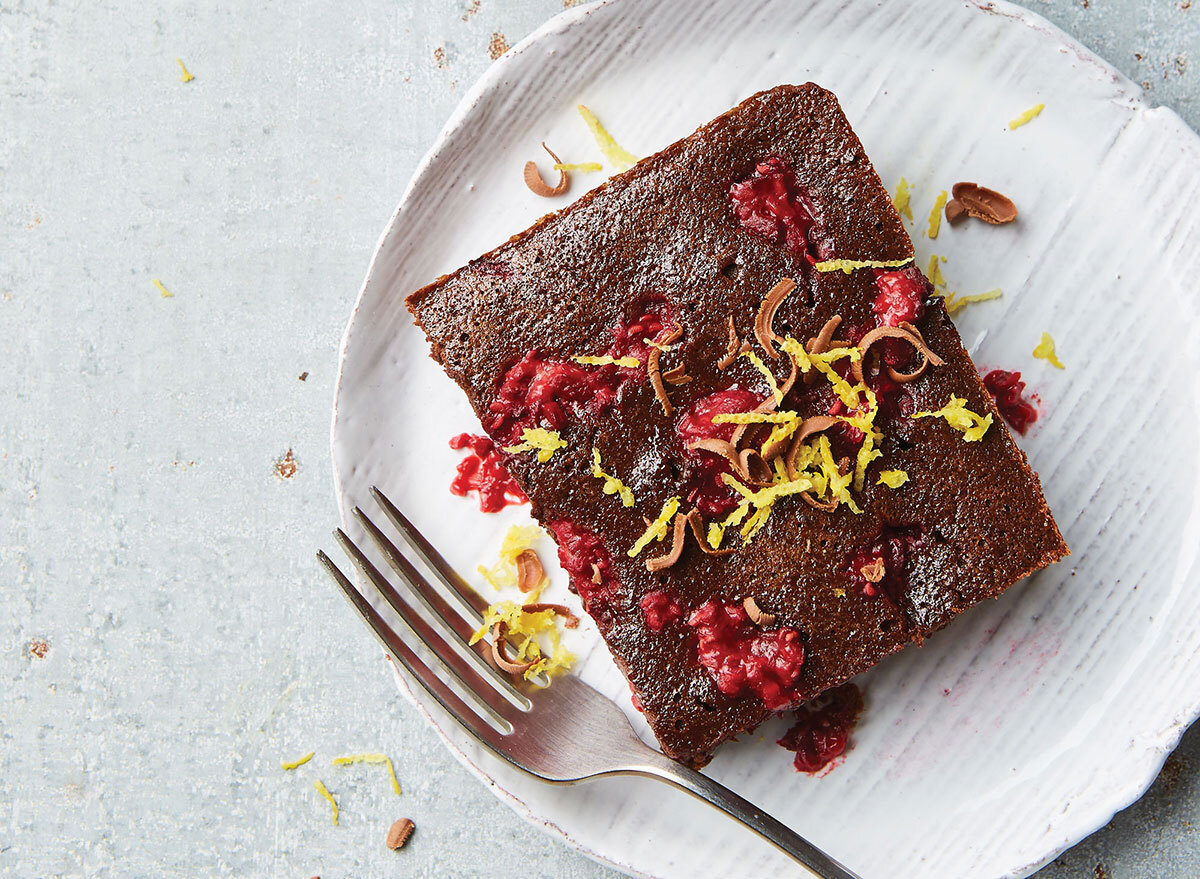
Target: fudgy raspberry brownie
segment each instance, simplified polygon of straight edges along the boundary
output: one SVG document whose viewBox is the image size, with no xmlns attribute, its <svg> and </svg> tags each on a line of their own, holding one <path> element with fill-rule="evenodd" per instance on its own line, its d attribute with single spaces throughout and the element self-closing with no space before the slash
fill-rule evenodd
<svg viewBox="0 0 1200 879">
<path fill-rule="evenodd" d="M 809 83 L 764 91 L 470 264 L 411 295 L 408 305 L 431 342 L 433 356 L 465 391 L 490 438 L 509 451 L 507 465 L 559 546 L 560 560 L 629 682 L 666 754 L 701 765 L 718 744 L 788 706 L 812 698 L 942 627 L 961 611 L 1067 554 L 1036 479 L 1000 418 L 939 299 L 912 263 L 913 248 L 885 190 L 832 94 Z"/>
</svg>

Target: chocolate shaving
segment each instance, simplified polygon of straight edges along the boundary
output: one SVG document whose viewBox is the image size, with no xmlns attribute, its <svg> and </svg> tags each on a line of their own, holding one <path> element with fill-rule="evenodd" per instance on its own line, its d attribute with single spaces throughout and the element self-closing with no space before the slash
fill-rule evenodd
<svg viewBox="0 0 1200 879">
<path fill-rule="evenodd" d="M 661 373 L 663 379 L 669 384 L 676 386 L 688 383 L 693 380 L 691 376 L 686 375 L 684 364 L 680 364 L 670 369 Z"/>
<path fill-rule="evenodd" d="M 396 821 L 391 825 L 386 835 L 385 842 L 386 846 L 392 850 L 397 850 L 401 848 L 405 845 L 415 828 L 415 824 L 410 818 L 404 818 Z"/>
<path fill-rule="evenodd" d="M 960 203 L 967 214 L 990 224 L 1002 224 L 1014 221 L 1019 213 L 1012 200 L 1000 193 L 974 183 L 966 182 L 954 183 L 952 190 L 954 198 Z"/>
<path fill-rule="evenodd" d="M 526 613 L 535 613 L 550 610 L 563 617 L 565 628 L 573 629 L 577 627 L 579 623 L 579 618 L 565 605 L 553 603 L 530 603 L 522 606 L 522 611 Z"/>
<path fill-rule="evenodd" d="M 966 217 L 966 209 L 962 202 L 957 199 L 953 198 L 946 203 L 944 210 L 946 219 L 951 225 L 955 225 Z"/>
<path fill-rule="evenodd" d="M 793 480 L 797 478 L 796 462 L 801 444 L 811 435 L 827 430 L 839 424 L 839 420 L 832 416 L 812 416 L 804 420 L 792 438 L 785 460 L 785 466 L 789 479 Z"/>
<path fill-rule="evenodd" d="M 728 324 L 729 340 L 727 352 L 716 364 L 719 369 L 724 370 L 735 361 L 742 349 L 742 345 L 738 336 L 735 326 L 732 314 L 728 316 Z"/>
<path fill-rule="evenodd" d="M 536 552 L 531 549 L 525 549 L 516 557 L 515 564 L 517 572 L 517 584 L 520 591 L 526 593 L 533 591 L 542 581 L 545 575 L 544 569 Z"/>
<path fill-rule="evenodd" d="M 875 584 L 881 582 L 885 576 L 886 570 L 884 561 L 882 557 L 877 557 L 860 569 L 862 576 L 869 582 Z"/>
<path fill-rule="evenodd" d="M 739 452 L 732 443 L 716 438 L 703 438 L 687 445 L 689 450 L 699 449 L 713 453 L 725 458 L 737 476 L 745 482 L 757 485 L 766 485 L 771 483 L 771 472 L 763 457 L 752 449 L 746 449 Z"/>
<path fill-rule="evenodd" d="M 673 540 L 671 551 L 664 555 L 646 559 L 646 567 L 651 572 L 657 572 L 673 566 L 680 558 L 686 537 L 686 530 L 688 522 L 686 515 L 677 512 L 674 519 Z"/>
<path fill-rule="evenodd" d="M 598 564 L 596 563 L 592 563 L 592 576 L 591 578 L 592 582 L 598 585 L 602 584 L 602 574 Z"/>
<path fill-rule="evenodd" d="M 566 171 L 560 169 L 558 183 L 553 187 L 549 186 L 540 175 L 536 162 L 528 161 L 524 168 L 524 181 L 528 188 L 537 195 L 544 197 L 554 197 L 564 194 L 569 189 L 570 181 Z M 553 159 L 555 164 L 561 164 L 560 158 L 542 141 L 542 146 Z"/>
<path fill-rule="evenodd" d="M 763 299 L 756 317 L 754 330 L 756 338 L 768 355 L 773 359 L 778 359 L 780 355 L 773 345 L 774 336 L 772 326 L 776 312 L 782 302 L 796 287 L 794 280 L 787 278 L 783 278 L 773 286 Z"/>
<path fill-rule="evenodd" d="M 825 512 L 835 512 L 839 502 L 837 498 L 832 498 L 828 501 L 823 502 L 816 499 L 807 491 L 800 493 L 801 499 L 815 509 Z"/>
<path fill-rule="evenodd" d="M 647 371 L 650 382 L 656 397 L 662 406 L 665 416 L 670 417 L 674 410 L 664 386 L 659 363 L 662 352 L 659 348 L 651 347 L 648 357 Z M 682 329 L 679 327 L 675 327 L 667 337 L 659 343 L 667 346 L 682 336 Z"/>
<path fill-rule="evenodd" d="M 835 315 L 828 320 L 815 338 L 809 340 L 808 349 L 809 353 L 814 354 L 820 354 L 831 349 L 832 345 L 833 335 L 841 324 L 842 320 L 841 315 Z"/>
<path fill-rule="evenodd" d="M 756 625 L 764 627 L 774 624 L 777 616 L 765 612 L 760 609 L 753 597 L 746 597 L 743 602 L 743 606 L 751 621 Z"/>
<path fill-rule="evenodd" d="M 530 660 L 523 663 L 510 661 L 505 655 L 506 640 L 505 635 L 507 624 L 502 621 L 497 621 L 492 629 L 491 655 L 497 666 L 503 671 L 514 674 L 522 674 L 534 665 L 537 660 Z"/>
<path fill-rule="evenodd" d="M 861 353 L 860 360 L 851 364 L 851 372 L 856 382 L 863 383 L 863 367 L 870 347 L 882 338 L 896 338 L 911 343 L 923 357 L 921 365 L 911 373 L 899 373 L 888 365 L 887 370 L 890 377 L 898 383 L 909 382 L 921 376 L 929 365 L 940 366 L 945 362 L 925 344 L 923 337 L 912 323 L 905 322 L 897 327 L 885 326 L 875 328 L 864 335 L 858 346 Z"/>
<path fill-rule="evenodd" d="M 726 555 L 736 551 L 735 547 L 723 549 L 713 549 L 709 544 L 703 530 L 703 518 L 698 508 L 694 508 L 686 515 L 693 534 L 702 551 L 709 555 Z"/>
</svg>

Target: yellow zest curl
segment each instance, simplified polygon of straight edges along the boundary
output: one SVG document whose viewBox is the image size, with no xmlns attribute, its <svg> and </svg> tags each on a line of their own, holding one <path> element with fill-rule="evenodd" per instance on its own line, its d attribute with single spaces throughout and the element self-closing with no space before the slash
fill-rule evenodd
<svg viewBox="0 0 1200 879">
<path fill-rule="evenodd" d="M 314 781 L 314 787 L 322 797 L 328 801 L 332 809 L 332 822 L 335 826 L 338 825 L 338 814 L 339 812 L 337 804 L 334 798 L 320 779 Z"/>
<path fill-rule="evenodd" d="M 638 161 L 638 158 L 620 146 L 616 142 L 603 126 L 593 112 L 583 105 L 578 105 L 577 110 L 587 125 L 600 150 L 611 165 L 618 171 L 625 171 Z"/>
<path fill-rule="evenodd" d="M 587 162 L 583 163 L 558 163 L 554 164 L 553 169 L 562 171 L 588 173 L 598 172 L 602 170 L 602 164 L 594 162 Z"/>
<path fill-rule="evenodd" d="M 947 192 L 943 190 L 936 198 L 933 207 L 929 216 L 929 220 L 927 234 L 930 239 L 936 239 L 940 230 L 942 211 L 947 201 Z"/>
<path fill-rule="evenodd" d="M 1002 296 L 1002 288 L 997 288 L 978 294 L 960 296 L 952 291 L 945 294 L 944 305 L 948 314 L 954 314 L 970 304 L 997 299 Z"/>
<path fill-rule="evenodd" d="M 1028 123 L 1038 116 L 1044 108 L 1044 103 L 1040 103 L 1025 111 L 1011 120 L 1008 124 L 1009 130 L 1014 130 Z"/>
<path fill-rule="evenodd" d="M 315 752 L 309 752 L 309 753 L 294 761 L 285 761 L 281 762 L 281 769 L 291 771 L 309 762 L 315 754 Z"/>
<path fill-rule="evenodd" d="M 635 557 L 650 543 L 655 540 L 660 541 L 664 539 L 668 532 L 669 527 L 681 503 L 680 498 L 676 495 L 665 502 L 657 519 L 651 522 L 643 534 L 628 551 L 628 557 Z"/>
<path fill-rule="evenodd" d="M 181 70 L 180 81 L 187 84 L 196 78 L 190 73 L 181 59 L 177 57 L 177 62 Z"/>
<path fill-rule="evenodd" d="M 401 788 L 396 776 L 393 763 L 388 755 L 381 753 L 363 753 L 334 758 L 332 763 L 335 767 L 360 763 L 386 765 L 388 769 L 393 790 L 396 795 L 401 795 Z"/>
<path fill-rule="evenodd" d="M 621 480 L 605 472 L 602 468 L 600 449 L 593 447 L 593 459 L 592 476 L 604 480 L 603 493 L 609 495 L 617 494 L 625 508 L 634 506 L 635 500 L 633 493 Z"/>
<path fill-rule="evenodd" d="M 640 366 L 640 362 L 637 358 L 630 356 L 615 358 L 609 355 L 585 356 L 573 356 L 571 359 L 576 362 L 585 365 L 593 365 L 597 366 L 610 365 L 614 365 L 626 368 L 636 368 Z"/>
<path fill-rule="evenodd" d="M 1065 369 L 1065 367 L 1056 355 L 1056 347 L 1053 339 L 1048 332 L 1043 331 L 1040 342 L 1032 352 L 1034 357 L 1045 360 L 1058 369 Z"/>
<path fill-rule="evenodd" d="M 777 405 L 783 402 L 783 394 L 773 374 L 759 356 L 752 351 L 747 350 L 743 353 L 765 378 Z"/>
<path fill-rule="evenodd" d="M 913 261 L 911 257 L 897 260 L 869 260 L 835 259 L 818 262 L 813 265 L 818 272 L 826 272 L 841 271 L 848 274 L 857 269 L 868 268 L 899 268 Z"/>
<path fill-rule="evenodd" d="M 928 281 L 936 287 L 947 287 L 947 282 L 940 268 L 940 262 L 945 262 L 945 257 L 940 257 L 936 254 L 932 254 L 930 258 L 927 274 Z"/>
<path fill-rule="evenodd" d="M 901 177 L 896 189 L 896 193 L 893 199 L 893 203 L 897 212 L 911 221 L 913 220 L 913 215 L 911 210 L 909 184 L 905 178 Z"/>
<path fill-rule="evenodd" d="M 880 472 L 876 485 L 882 484 L 894 489 L 898 488 L 909 481 L 908 474 L 903 470 L 895 469 L 897 470 L 885 470 Z"/>
<path fill-rule="evenodd" d="M 503 451 L 514 454 L 533 450 L 537 450 L 537 459 L 539 463 L 546 463 L 558 448 L 566 448 L 567 444 L 556 431 L 539 428 L 525 428 L 522 433 L 523 442 L 517 445 L 509 447 L 504 447 Z"/>
<path fill-rule="evenodd" d="M 948 404 L 937 411 L 925 411 L 915 413 L 911 416 L 915 419 L 930 417 L 941 417 L 953 428 L 962 432 L 965 441 L 972 442 L 981 440 L 987 432 L 993 421 L 991 414 L 981 416 L 966 407 L 965 399 L 952 395 Z"/>
</svg>

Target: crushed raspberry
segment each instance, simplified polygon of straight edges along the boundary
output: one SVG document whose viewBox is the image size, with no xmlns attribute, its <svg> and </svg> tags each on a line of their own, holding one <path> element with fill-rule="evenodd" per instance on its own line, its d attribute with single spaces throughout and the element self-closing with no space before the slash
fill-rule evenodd
<svg viewBox="0 0 1200 879">
<path fill-rule="evenodd" d="M 1021 373 L 1016 371 L 1008 371 L 996 369 L 987 373 L 983 379 L 985 386 L 995 399 L 1000 413 L 1013 429 L 1024 435 L 1031 424 L 1037 420 L 1039 411 L 1023 395 L 1025 384 L 1021 379 Z"/>
<path fill-rule="evenodd" d="M 566 519 L 548 523 L 548 527 L 553 534 L 557 544 L 560 563 L 571 579 L 571 588 L 579 594 L 586 611 L 602 624 L 610 620 L 609 606 L 617 592 L 618 581 L 613 570 L 611 556 L 598 534 L 578 526 L 572 521 Z M 595 582 L 596 569 L 599 569 L 599 583 Z"/>
<path fill-rule="evenodd" d="M 683 609 L 672 595 L 664 590 L 654 590 L 646 594 L 640 602 L 644 620 L 646 625 L 651 631 L 658 632 L 662 630 L 665 625 L 678 619 L 683 615 Z"/>
<path fill-rule="evenodd" d="M 856 552 L 847 565 L 851 585 L 863 596 L 873 598 L 881 594 L 895 606 L 900 607 L 902 599 L 907 592 L 909 585 L 908 575 L 905 569 L 907 559 L 912 550 L 923 542 L 923 530 L 918 526 L 896 526 L 884 525 L 876 538 Z M 870 581 L 863 572 L 863 568 L 876 569 L 881 560 L 883 565 L 882 579 L 876 582 Z"/>
<path fill-rule="evenodd" d="M 721 480 L 721 475 L 731 471 L 726 459 L 714 453 L 701 450 L 688 450 L 688 445 L 700 439 L 715 438 L 730 441 L 737 425 L 727 423 L 713 424 L 715 415 L 750 411 L 764 399 L 761 395 L 735 387 L 730 387 L 707 396 L 695 402 L 682 416 L 676 428 L 689 466 L 686 498 L 688 504 L 698 507 L 705 517 L 715 517 L 725 515 L 737 505 L 737 494 Z"/>
<path fill-rule="evenodd" d="M 796 722 L 777 743 L 787 749 L 795 752 L 794 767 L 799 772 L 815 773 L 829 765 L 846 751 L 853 730 L 863 706 L 861 694 L 856 685 L 847 682 L 800 706 L 795 712 Z"/>
<path fill-rule="evenodd" d="M 815 211 L 810 199 L 801 189 L 791 168 L 781 158 L 771 157 L 756 165 L 754 172 L 744 179 L 730 185 L 729 196 L 739 223 L 748 232 L 772 243 L 784 246 L 793 253 L 815 263 L 815 246 L 811 238 L 811 232 L 815 224 Z"/>
<path fill-rule="evenodd" d="M 873 308 L 878 326 L 899 326 L 901 322 L 917 323 L 923 317 L 925 310 L 924 299 L 927 292 L 927 283 L 916 267 L 910 266 L 904 269 L 890 271 L 876 270 L 875 281 L 878 293 L 873 304 Z"/>
<path fill-rule="evenodd" d="M 797 695 L 793 688 L 804 661 L 804 649 L 797 630 L 788 627 L 766 630 L 753 625 L 741 604 L 726 605 L 713 598 L 695 611 L 686 623 L 698 633 L 698 661 L 710 674 L 721 692 L 728 696 L 737 696 L 748 688 L 758 695 L 768 709 L 777 710 L 796 701 Z"/>
<path fill-rule="evenodd" d="M 449 447 L 456 450 L 469 449 L 468 455 L 457 465 L 457 474 L 450 486 L 451 493 L 464 498 L 472 489 L 477 492 L 480 509 L 484 512 L 496 512 L 511 504 L 528 503 L 528 498 L 505 468 L 503 456 L 492 440 L 485 436 L 462 433 L 449 440 Z"/>
<path fill-rule="evenodd" d="M 602 353 L 617 359 L 630 355 L 640 360 L 637 368 L 619 367 L 615 365 L 585 366 L 573 362 L 545 357 L 538 351 L 531 351 L 507 370 L 489 408 L 494 415 L 487 425 L 489 433 L 506 443 L 519 441 L 524 428 L 536 426 L 560 431 L 572 417 L 604 411 L 614 405 L 624 388 L 644 375 L 649 349 L 645 339 L 657 340 L 669 318 L 663 305 L 657 303 L 635 320 L 612 328 L 614 342 Z"/>
</svg>

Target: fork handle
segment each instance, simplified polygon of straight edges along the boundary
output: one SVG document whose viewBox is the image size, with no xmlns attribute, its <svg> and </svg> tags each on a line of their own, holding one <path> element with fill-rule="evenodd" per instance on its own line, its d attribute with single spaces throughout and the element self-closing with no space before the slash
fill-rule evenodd
<svg viewBox="0 0 1200 879">
<path fill-rule="evenodd" d="M 699 772 L 667 758 L 663 757 L 630 769 L 632 773 L 662 780 L 714 806 L 740 822 L 798 862 L 820 879 L 862 879 L 857 875 L 773 817 L 746 799 Z"/>
</svg>

